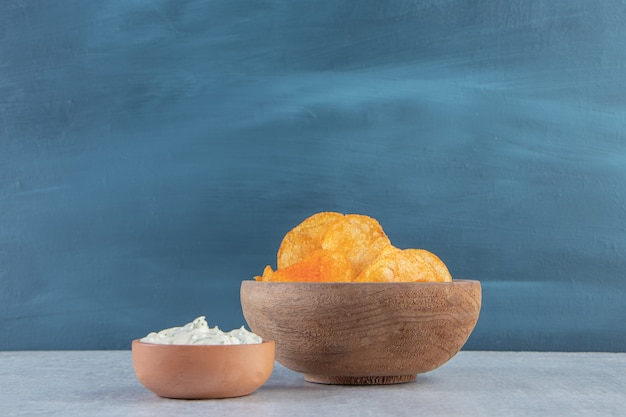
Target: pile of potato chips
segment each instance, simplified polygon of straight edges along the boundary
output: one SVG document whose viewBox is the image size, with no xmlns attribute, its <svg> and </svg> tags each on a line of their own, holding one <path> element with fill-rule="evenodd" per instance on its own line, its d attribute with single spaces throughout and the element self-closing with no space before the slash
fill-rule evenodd
<svg viewBox="0 0 626 417">
<path fill-rule="evenodd" d="M 365 215 L 351 214 L 346 215 L 335 212 L 320 212 L 308 218 L 287 233 L 282 240 L 277 257 L 277 269 L 273 270 L 268 264 L 262 275 L 254 277 L 257 281 L 272 282 L 450 282 L 452 278 L 445 264 L 435 254 L 423 249 L 399 249 L 393 246 L 378 221 Z"/>
</svg>

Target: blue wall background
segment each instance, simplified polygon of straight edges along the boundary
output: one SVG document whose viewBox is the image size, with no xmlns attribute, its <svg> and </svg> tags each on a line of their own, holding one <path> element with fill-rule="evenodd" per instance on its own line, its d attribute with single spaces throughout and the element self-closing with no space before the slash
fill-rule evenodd
<svg viewBox="0 0 626 417">
<path fill-rule="evenodd" d="M 454 277 L 481 280 L 484 298 L 481 319 L 466 349 L 626 351 L 626 135 L 626 6 L 621 1 L 522 0 L 502 2 L 450 0 L 357 1 L 243 0 L 57 2 L 8 0 L 0 3 L 0 349 L 128 349 L 133 338 L 207 314 L 209 322 L 226 329 L 243 325 L 238 286 L 274 261 L 281 237 L 306 216 L 321 210 L 362 213 L 377 217 L 396 246 L 429 248 L 446 262 Z"/>
</svg>

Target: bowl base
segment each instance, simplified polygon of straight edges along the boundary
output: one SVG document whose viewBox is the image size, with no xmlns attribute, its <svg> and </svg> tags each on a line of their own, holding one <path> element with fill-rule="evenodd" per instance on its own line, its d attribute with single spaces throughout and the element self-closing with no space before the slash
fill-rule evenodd
<svg viewBox="0 0 626 417">
<path fill-rule="evenodd" d="M 383 385 L 403 383 L 414 381 L 416 380 L 416 374 L 402 375 L 378 376 L 335 376 L 312 374 L 304 374 L 305 381 L 315 383 L 337 385 Z"/>
</svg>

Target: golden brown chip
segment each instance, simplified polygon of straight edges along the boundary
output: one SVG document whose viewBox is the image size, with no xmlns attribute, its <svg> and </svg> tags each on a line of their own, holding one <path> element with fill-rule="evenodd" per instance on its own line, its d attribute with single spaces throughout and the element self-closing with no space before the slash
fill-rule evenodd
<svg viewBox="0 0 626 417">
<path fill-rule="evenodd" d="M 302 260 L 309 254 L 317 250 L 322 248 L 322 241 L 329 227 L 343 218 L 343 214 L 335 212 L 320 212 L 309 217 L 302 222 L 287 233 L 284 237 L 279 248 L 277 256 L 277 269 L 285 268 Z"/>
<path fill-rule="evenodd" d="M 407 249 L 403 250 L 393 247 L 378 221 L 368 216 L 355 214 L 344 215 L 336 212 L 320 212 L 309 217 L 288 232 L 282 240 L 277 256 L 277 271 L 268 265 L 261 276 L 253 277 L 259 281 L 318 281 L 339 282 L 348 281 L 371 282 L 450 282 L 452 278 L 445 264 L 435 254 L 423 249 Z"/>
<path fill-rule="evenodd" d="M 368 216 L 354 214 L 350 214 L 345 216 L 340 220 L 331 224 L 328 228 L 322 242 L 322 248 L 324 249 L 343 254 L 350 262 L 352 266 L 353 280 L 371 263 L 376 259 L 385 248 L 391 245 L 390 241 L 378 221 Z"/>
<path fill-rule="evenodd" d="M 320 249 L 309 254 L 300 261 L 285 268 L 273 271 L 269 265 L 265 269 L 262 277 L 255 277 L 258 281 L 273 282 L 349 282 L 352 277 L 352 271 L 350 263 L 342 254 L 326 250 Z"/>
<path fill-rule="evenodd" d="M 433 269 L 437 277 L 436 281 L 443 282 L 448 282 L 452 281 L 451 275 L 447 267 L 443 261 L 433 253 L 427 250 L 423 249 L 405 249 L 404 251 L 414 256 L 418 256 L 425 260 Z"/>
<path fill-rule="evenodd" d="M 393 247 L 384 250 L 381 254 L 374 262 L 364 269 L 362 273 L 356 279 L 357 282 L 438 282 L 451 281 L 451 277 L 440 272 L 433 266 L 434 262 L 435 255 L 423 250 L 413 249 L 407 249 L 403 250 Z M 436 266 L 440 268 L 443 263 L 439 260 L 440 264 Z"/>
<path fill-rule="evenodd" d="M 267 265 L 264 270 L 262 276 L 255 276 L 254 279 L 258 281 L 270 281 L 273 273 L 273 271 L 270 265 Z"/>
</svg>

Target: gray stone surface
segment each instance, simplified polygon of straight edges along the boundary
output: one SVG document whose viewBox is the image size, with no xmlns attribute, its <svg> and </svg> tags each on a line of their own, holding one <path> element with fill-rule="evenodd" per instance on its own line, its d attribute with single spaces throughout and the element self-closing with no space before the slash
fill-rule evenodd
<svg viewBox="0 0 626 417">
<path fill-rule="evenodd" d="M 151 416 L 192 416 L 196 415 L 227 416 L 343 416 L 509 416 L 626 416 L 626 353 L 548 353 L 520 352 L 479 352 L 463 351 L 441 368 L 418 377 L 416 382 L 389 386 L 331 386 L 306 383 L 300 374 L 292 372 L 277 364 L 271 378 L 261 389 L 249 396 L 234 399 L 193 401 L 161 399 L 142 387 L 133 374 L 130 351 L 19 351 L 15 352 L 0 352 L 0 403 L 3 417 L 28 416 Z"/>
</svg>

